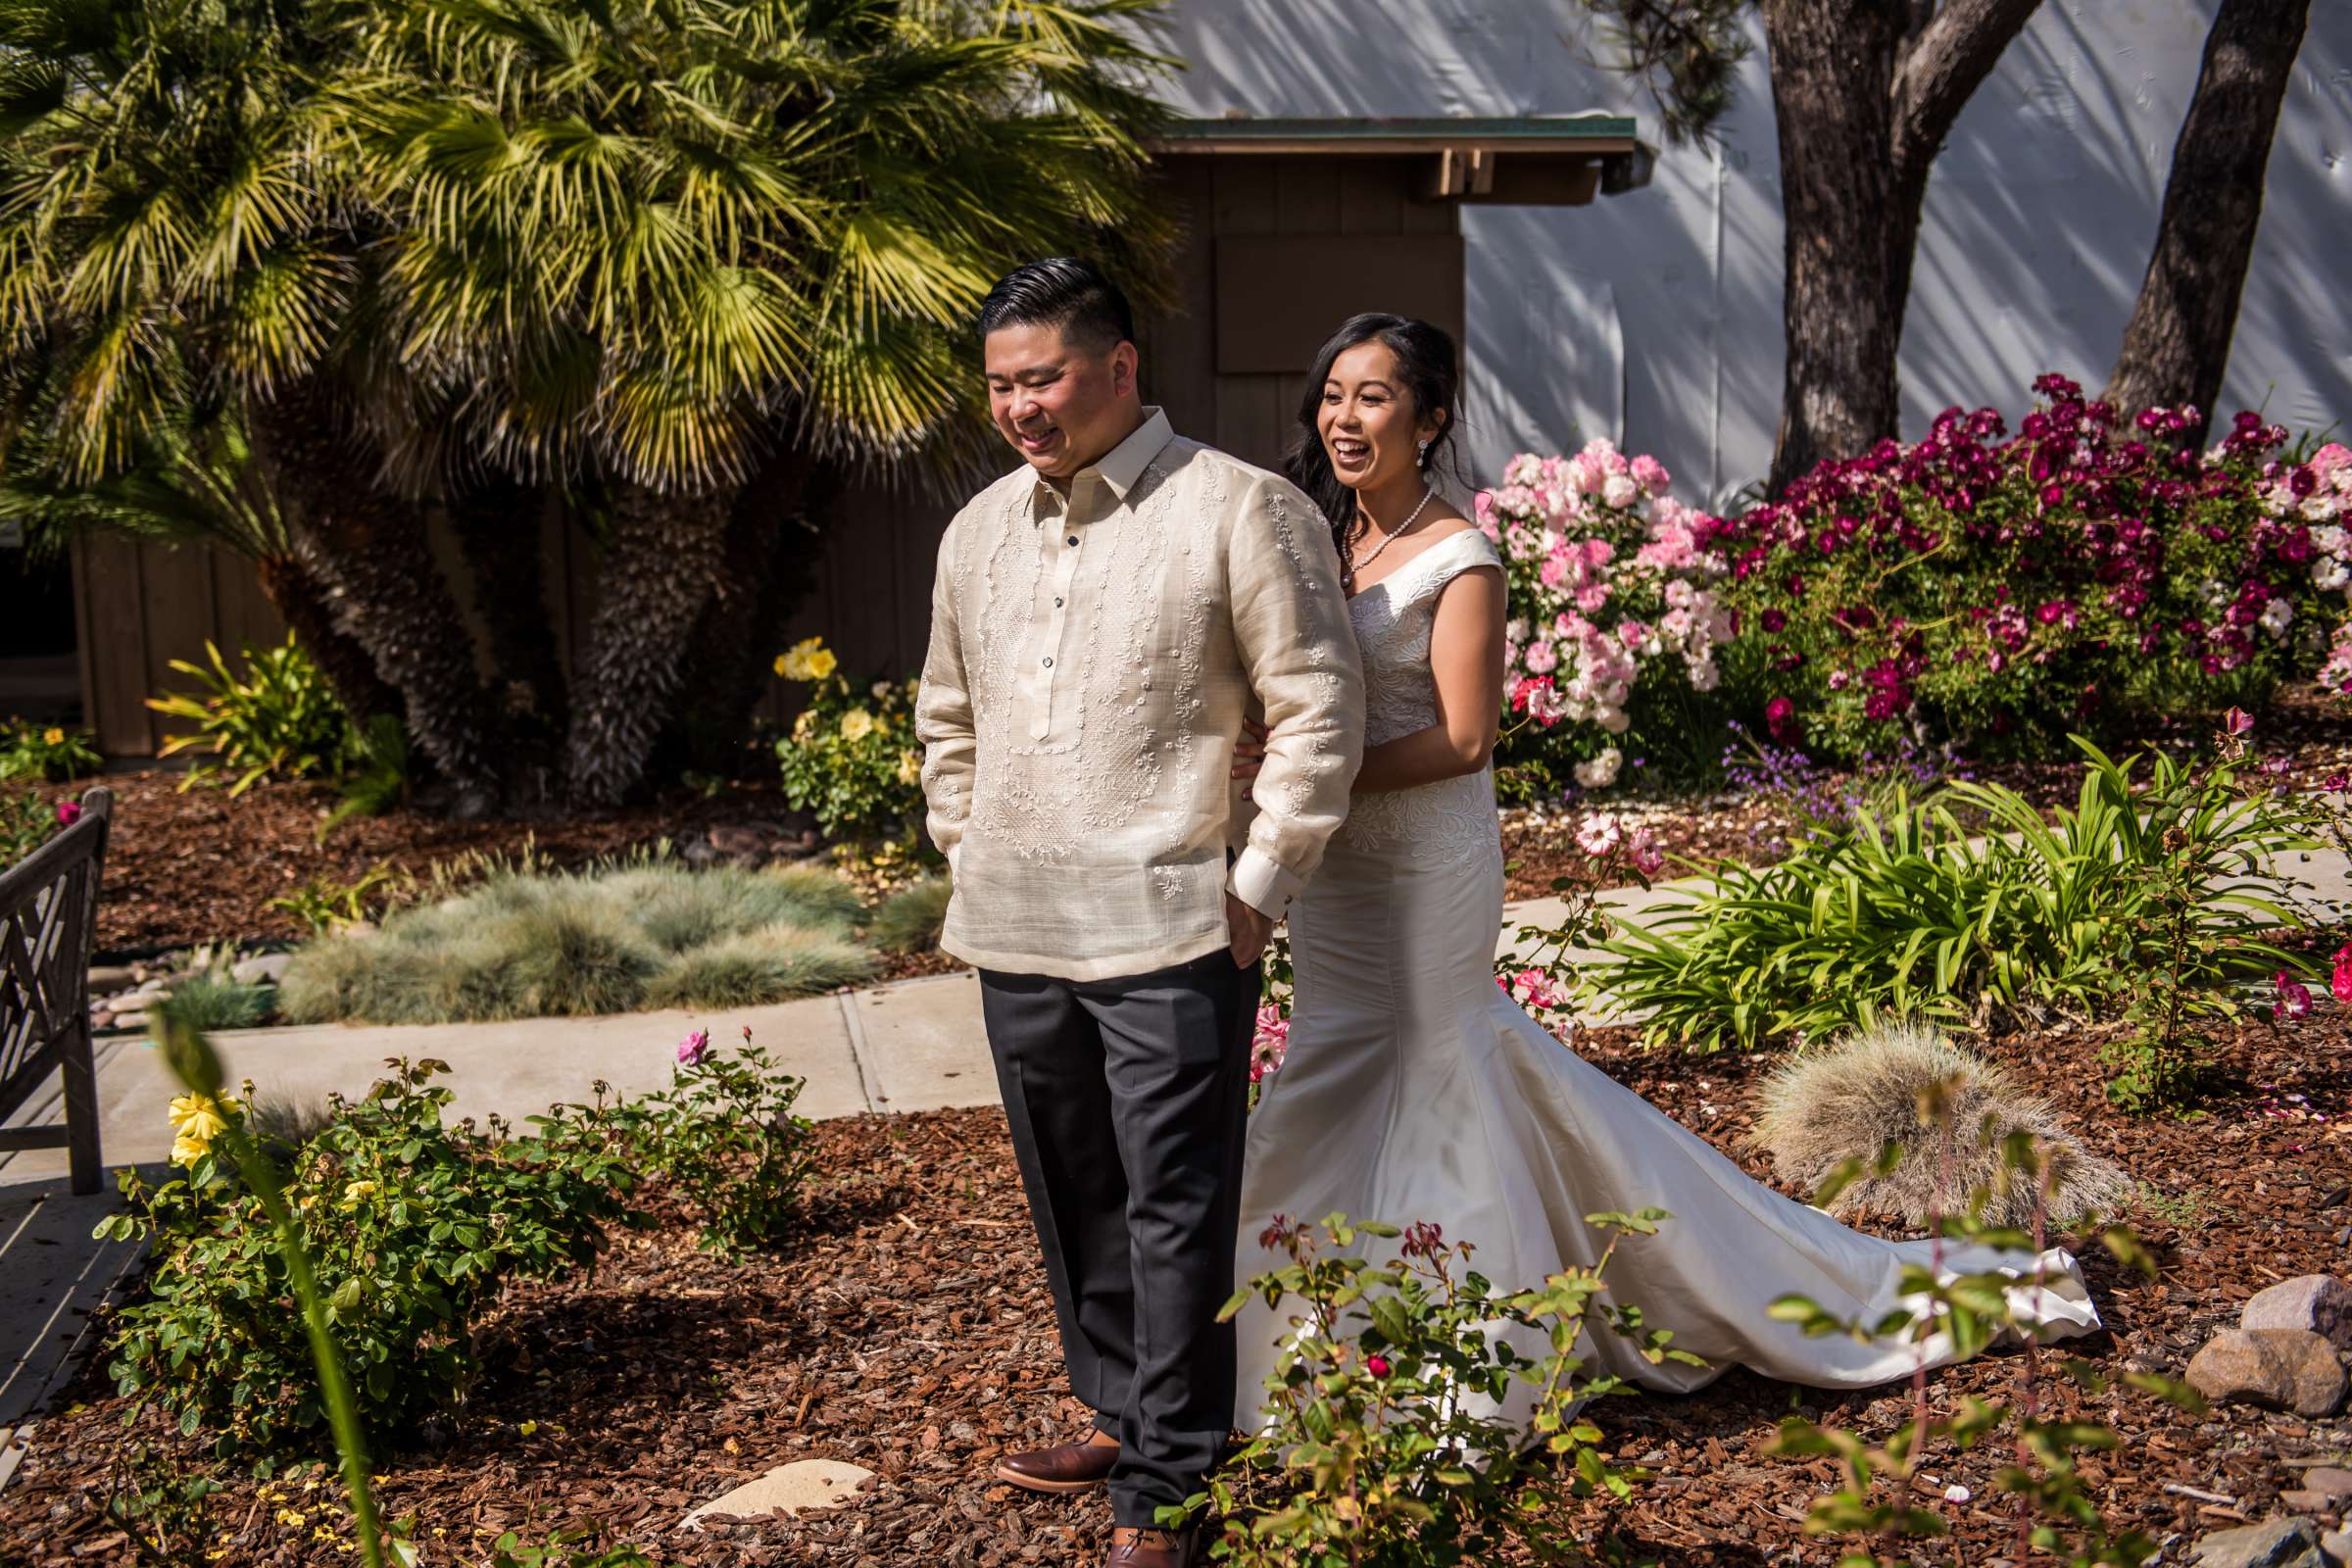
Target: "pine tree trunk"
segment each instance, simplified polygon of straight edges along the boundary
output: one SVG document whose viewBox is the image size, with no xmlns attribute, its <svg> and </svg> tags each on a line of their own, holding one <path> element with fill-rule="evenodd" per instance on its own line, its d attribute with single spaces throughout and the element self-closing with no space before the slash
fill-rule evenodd
<svg viewBox="0 0 2352 1568">
<path fill-rule="evenodd" d="M 2203 422 L 2185 439 L 2201 445 L 2220 391 L 2262 208 L 2268 157 L 2308 17 L 2309 0 L 2224 0 L 2209 32 L 2197 83 L 2177 141 L 2155 245 L 2104 399 L 2128 417 L 2147 408 L 2192 405 Z"/>
<path fill-rule="evenodd" d="M 495 474 L 478 477 L 446 503 L 452 525 L 472 580 L 474 602 L 495 673 L 491 691 L 504 715 L 511 754 L 506 772 L 510 794 L 541 799 L 553 793 L 567 717 L 568 693 L 548 603 L 542 529 L 547 491 Z"/>
<path fill-rule="evenodd" d="M 256 564 L 261 588 L 323 676 L 342 707 L 358 725 L 378 714 L 398 714 L 404 709 L 400 694 L 382 680 L 367 651 L 336 623 L 325 585 L 297 556 L 258 557 Z"/>
<path fill-rule="evenodd" d="M 1891 310 L 1886 237 L 1894 220 L 1889 91 L 1901 18 L 1885 0 L 1766 0 L 1763 11 L 1770 56 L 1784 198 L 1786 364 L 1783 414 L 1768 487 L 1776 493 L 1821 460 L 1859 453 L 1895 427 L 1897 324 Z"/>
<path fill-rule="evenodd" d="M 328 592 L 337 622 L 368 653 L 379 677 L 400 694 L 410 737 L 460 794 L 460 810 L 467 814 L 487 810 L 499 800 L 502 755 L 497 714 L 474 665 L 473 644 L 457 601 L 430 551 L 423 507 L 377 484 L 366 469 L 359 447 L 322 409 L 276 404 L 265 408 L 254 421 L 258 449 Z"/>
<path fill-rule="evenodd" d="M 754 712 L 767 685 L 787 618 L 809 588 L 816 532 L 806 520 L 839 490 L 838 475 L 794 451 L 774 457 L 736 497 L 726 534 L 720 587 L 703 612 L 689 650 L 683 686 L 687 694 L 673 737 L 696 769 L 720 773 L 741 766 Z"/>
<path fill-rule="evenodd" d="M 599 580 L 599 601 L 577 667 L 564 760 L 567 798 L 578 808 L 615 807 L 644 776 L 655 745 L 680 690 L 691 631 L 720 582 L 733 490 L 665 494 L 624 482 L 612 489 L 612 524 Z"/>
</svg>

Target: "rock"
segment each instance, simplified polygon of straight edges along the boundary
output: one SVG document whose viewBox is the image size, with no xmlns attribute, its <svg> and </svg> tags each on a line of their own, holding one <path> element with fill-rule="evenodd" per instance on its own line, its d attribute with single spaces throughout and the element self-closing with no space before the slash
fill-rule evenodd
<svg viewBox="0 0 2352 1568">
<path fill-rule="evenodd" d="M 2352 1564 L 2352 1531 L 2339 1530 L 2322 1535 L 2320 1542 L 2321 1554 L 2332 1564 L 2342 1565 Z"/>
<path fill-rule="evenodd" d="M 2328 1495 L 2305 1488 L 2281 1492 L 2278 1495 L 2278 1505 L 2299 1514 L 2314 1514 L 2333 1511 L 2335 1504 Z"/>
<path fill-rule="evenodd" d="M 2316 1467 L 2304 1472 L 2303 1487 L 2339 1502 L 2352 1498 L 2352 1470 L 2334 1467 Z"/>
<path fill-rule="evenodd" d="M 718 855 L 739 859 L 757 860 L 764 858 L 768 848 L 766 838 L 756 830 L 742 826 L 722 824 L 710 829 L 707 836 L 711 849 Z"/>
<path fill-rule="evenodd" d="M 2318 1333 L 2286 1328 L 2223 1330 L 2199 1351 L 2186 1368 L 2185 1379 L 2209 1399 L 2245 1401 L 2314 1417 L 2331 1414 L 2343 1402 L 2346 1375 L 2332 1345 Z"/>
<path fill-rule="evenodd" d="M 2313 1274 L 2295 1278 L 2264 1290 L 2249 1299 L 2241 1313 L 2240 1326 L 2247 1330 L 2291 1329 L 2323 1334 L 2339 1349 L 2352 1349 L 2352 1289 L 2333 1276 Z"/>
<path fill-rule="evenodd" d="M 2199 1568 L 2323 1568 L 2318 1532 L 2308 1519 L 2277 1518 L 2257 1525 L 2211 1533 L 2197 1543 L 2188 1560 Z"/>
<path fill-rule="evenodd" d="M 113 1026 L 116 1030 L 131 1031 L 144 1031 L 147 1026 L 147 1018 L 143 1012 L 127 1012 L 114 1015 Z"/>
<path fill-rule="evenodd" d="M 124 990 L 133 984 L 134 977 L 131 969 L 124 965 L 93 965 L 88 972 L 88 986 L 94 992 Z"/>
<path fill-rule="evenodd" d="M 134 995 L 149 996 L 166 993 L 166 988 L 170 985 L 172 977 L 168 975 L 155 975 L 140 982 L 134 989 Z"/>
<path fill-rule="evenodd" d="M 231 968 L 231 976 L 238 984 L 251 985 L 266 981 L 274 984 L 280 980 L 292 957 L 289 953 L 272 953 L 248 957 L 237 961 Z"/>
<path fill-rule="evenodd" d="M 816 1459 L 792 1462 L 775 1468 L 750 1482 L 692 1509 L 683 1520 L 684 1527 L 699 1528 L 703 1517 L 714 1514 L 756 1519 L 779 1510 L 789 1515 L 840 1505 L 875 1475 L 872 1471 L 840 1461 Z"/>
<path fill-rule="evenodd" d="M 688 864 L 698 867 L 707 867 L 724 857 L 705 838 L 696 838 L 688 843 L 681 852 L 681 857 Z"/>
</svg>

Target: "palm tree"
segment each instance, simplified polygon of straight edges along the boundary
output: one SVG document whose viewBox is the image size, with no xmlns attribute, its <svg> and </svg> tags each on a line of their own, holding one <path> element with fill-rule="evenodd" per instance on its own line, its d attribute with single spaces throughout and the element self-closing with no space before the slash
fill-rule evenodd
<svg viewBox="0 0 2352 1568">
<path fill-rule="evenodd" d="M 600 486 L 610 518 L 597 604 L 572 689 L 564 769 L 576 802 L 609 805 L 636 782 L 680 685 L 692 632 L 722 590 L 735 499 L 755 472 L 781 527 L 796 485 L 819 464 L 898 459 L 950 447 L 971 401 L 969 318 L 992 279 L 1019 260 L 1112 231 L 1147 255 L 1160 236 L 1146 194 L 1144 141 L 1158 114 L 1142 87 L 1163 66 L 1122 27 L 1157 0 L 1011 5 L 944 0 L 626 0 L 589 9 L 557 0 L 416 0 L 371 36 L 356 124 L 371 200 L 404 216 L 386 238 L 385 291 L 420 381 L 462 390 L 464 440 L 521 473 Z"/>
<path fill-rule="evenodd" d="M 297 550 L 322 580 L 336 617 L 402 699 L 420 751 L 462 788 L 511 785 L 518 755 L 424 532 L 427 501 L 449 508 L 478 570 L 501 571 L 519 552 L 495 535 L 510 488 L 554 485 L 597 499 L 608 524 L 597 603 L 567 695 L 542 648 L 492 652 L 530 665 L 528 708 L 565 723 L 562 771 L 576 803 L 610 805 L 639 781 L 695 642 L 712 614 L 749 613 L 775 596 L 728 582 L 728 560 L 760 560 L 756 540 L 726 538 L 752 475 L 781 523 L 803 479 L 824 466 L 955 453 L 972 434 L 969 317 L 992 278 L 1026 257 L 1082 244 L 1155 257 L 1165 237 L 1147 198 L 1144 142 L 1158 114 L 1143 89 L 1165 65 L 1127 30 L 1157 0 L 0 0 L 0 388 L 47 388 L 0 409 L 0 441 L 43 408 L 65 483 L 118 476 L 174 415 L 172 368 L 234 415 Z M 507 527 L 535 530 L 536 505 L 507 508 Z"/>
<path fill-rule="evenodd" d="M 216 402 L 248 449 L 269 513 L 195 523 L 261 561 L 265 589 L 318 655 L 336 657 L 317 611 L 322 602 L 401 701 L 418 747 L 461 788 L 489 791 L 499 768 L 492 714 L 457 605 L 426 552 L 420 497 L 382 485 L 385 437 L 414 445 L 412 413 L 428 399 L 406 369 L 373 274 L 372 246 L 387 221 L 358 185 L 341 81 L 349 30 L 366 13 L 338 0 L 225 0 L 200 7 L 156 0 L 0 0 L 0 382 L 15 390 L 0 438 L 34 443 L 57 488 L 118 484 L 165 446 L 195 399 Z M 380 700 L 380 689 L 347 668 L 335 683 L 364 708 Z"/>
</svg>

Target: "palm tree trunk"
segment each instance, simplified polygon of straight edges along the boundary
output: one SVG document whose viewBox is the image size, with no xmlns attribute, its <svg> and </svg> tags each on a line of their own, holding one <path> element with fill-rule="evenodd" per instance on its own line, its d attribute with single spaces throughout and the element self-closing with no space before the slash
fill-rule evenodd
<svg viewBox="0 0 2352 1568">
<path fill-rule="evenodd" d="M 404 706 L 399 693 L 382 680 L 367 651 L 335 621 L 326 588 L 317 573 L 295 554 L 261 556 L 255 561 L 262 589 L 318 668 L 347 713 L 361 727 L 375 714 L 400 714 Z"/>
<path fill-rule="evenodd" d="M 510 792 L 546 796 L 557 771 L 566 721 L 568 693 L 548 603 L 541 523 L 549 493 L 497 474 L 478 478 L 447 502 L 447 510 L 472 580 L 473 599 L 495 673 L 492 689 L 507 721 Z"/>
<path fill-rule="evenodd" d="M 255 421 L 258 449 L 330 597 L 338 623 L 368 654 L 380 679 L 400 693 L 409 734 L 445 779 L 461 791 L 461 809 L 471 812 L 489 809 L 500 796 L 502 747 L 497 713 L 475 668 L 473 645 L 459 605 L 429 549 L 423 506 L 376 484 L 358 458 L 357 444 L 315 405 L 298 411 L 282 402 L 269 406 Z"/>
<path fill-rule="evenodd" d="M 680 689 L 691 632 L 721 582 L 733 489 L 665 494 L 632 483 L 620 483 L 612 492 L 612 524 L 599 580 L 599 601 L 579 659 L 564 759 L 567 795 L 574 806 L 592 808 L 615 807 L 645 775 L 654 746 Z"/>
<path fill-rule="evenodd" d="M 674 735 L 697 769 L 724 773 L 742 764 L 753 713 L 765 690 L 786 620 L 809 588 L 816 529 L 808 519 L 838 491 L 838 473 L 818 467 L 799 451 L 772 457 L 736 497 L 726 532 L 720 586 L 702 613 L 689 649 L 683 685 L 688 697 Z"/>
<path fill-rule="evenodd" d="M 2151 258 L 2104 399 L 2128 416 L 2151 407 L 2194 406 L 2200 422 L 2181 441 L 2201 447 L 2220 391 L 2262 208 L 2268 157 L 2308 17 L 2309 0 L 2225 0 L 2209 31 L 2198 79 L 2178 138 Z"/>
</svg>

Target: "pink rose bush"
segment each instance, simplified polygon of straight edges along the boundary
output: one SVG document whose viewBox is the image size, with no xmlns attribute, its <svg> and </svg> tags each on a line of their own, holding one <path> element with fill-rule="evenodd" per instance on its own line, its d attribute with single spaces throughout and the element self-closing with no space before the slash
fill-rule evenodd
<svg viewBox="0 0 2352 1568">
<path fill-rule="evenodd" d="M 1286 1004 L 1267 1003 L 1258 1008 L 1250 1051 L 1250 1080 L 1256 1085 L 1281 1068 L 1285 1056 L 1290 1026 Z"/>
<path fill-rule="evenodd" d="M 1947 409 L 1916 444 L 1886 441 L 1858 458 L 1823 464 L 1781 496 L 1728 522 L 1712 542 L 1731 564 L 1725 596 L 1743 617 L 1739 676 L 1776 742 L 1847 760 L 1905 732 L 1986 755 L 2055 749 L 2067 733 L 2127 729 L 2150 717 L 2257 707 L 2282 677 L 2318 667 L 2352 576 L 2352 548 L 2338 519 L 2352 494 L 2352 452 L 2326 446 L 2302 464 L 2281 459 L 2287 432 L 2243 413 L 2210 451 L 2173 450 L 2189 421 L 2183 411 L 2149 410 L 2131 428 L 2068 378 L 2045 374 L 2034 386 L 2042 403 L 2011 434 L 1997 411 Z"/>
<path fill-rule="evenodd" d="M 1571 457 L 1520 455 L 1507 464 L 1499 486 L 1477 496 L 1476 520 L 1504 557 L 1511 612 L 1506 643 L 1506 761 L 1535 774 L 1535 788 L 1555 787 L 1573 775 L 1580 788 L 1603 789 L 1617 780 L 1623 753 L 1612 741 L 1632 729 L 1643 698 L 1670 686 L 1710 693 L 1722 682 L 1718 652 L 1733 636 L 1734 620 L 1716 592 L 1727 564 L 1711 545 L 1721 521 L 1674 500 L 1667 470 L 1649 456 L 1628 457 L 1606 440 L 1594 440 Z"/>
</svg>

